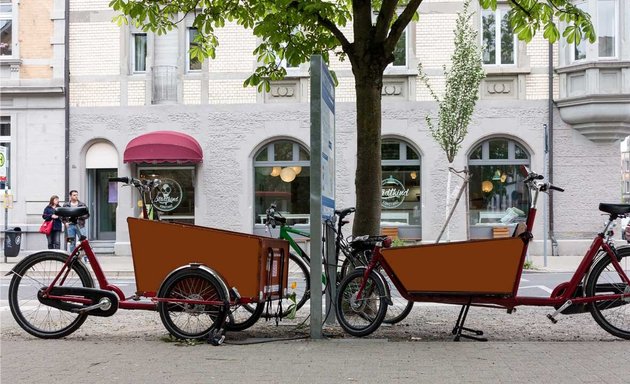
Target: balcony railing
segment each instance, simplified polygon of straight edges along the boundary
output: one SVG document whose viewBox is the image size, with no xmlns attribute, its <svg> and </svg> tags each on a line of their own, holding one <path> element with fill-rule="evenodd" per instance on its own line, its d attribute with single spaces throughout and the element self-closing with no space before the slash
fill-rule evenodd
<svg viewBox="0 0 630 384">
<path fill-rule="evenodd" d="M 175 103 L 177 102 L 178 72 L 176 66 L 154 66 L 152 69 L 152 82 L 153 86 L 152 99 L 152 104 Z"/>
</svg>

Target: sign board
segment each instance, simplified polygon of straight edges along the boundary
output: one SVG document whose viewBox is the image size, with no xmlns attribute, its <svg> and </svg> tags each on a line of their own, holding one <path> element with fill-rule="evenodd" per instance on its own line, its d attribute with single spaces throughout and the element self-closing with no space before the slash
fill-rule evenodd
<svg viewBox="0 0 630 384">
<path fill-rule="evenodd" d="M 311 109 L 310 113 L 311 127 L 310 137 L 311 143 L 310 207 L 311 211 L 310 215 L 311 251 L 310 269 L 311 287 L 321 286 L 322 272 L 322 242 L 318 241 L 323 237 L 323 221 L 333 217 L 335 208 L 335 92 L 333 79 L 319 54 L 311 57 L 310 67 L 311 77 Z M 318 289 L 311 289 L 311 338 L 317 339 L 322 338 L 322 292 Z M 327 241 L 327 258 L 334 257 L 334 241 Z M 328 285 L 334 298 L 334 281 L 332 277 Z M 332 265 L 332 274 L 329 270 L 328 276 L 336 275 L 336 265 L 332 263 L 326 263 Z M 330 309 L 329 314 L 334 318 L 334 312 Z M 333 303 L 327 303 L 327 308 L 331 307 Z"/>
</svg>

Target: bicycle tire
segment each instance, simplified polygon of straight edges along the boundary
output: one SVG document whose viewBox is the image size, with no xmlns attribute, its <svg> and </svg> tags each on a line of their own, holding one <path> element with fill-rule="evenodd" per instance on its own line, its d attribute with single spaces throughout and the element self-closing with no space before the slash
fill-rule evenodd
<svg viewBox="0 0 630 384">
<path fill-rule="evenodd" d="M 400 293 L 384 271 L 379 267 L 379 273 L 384 277 L 385 281 L 388 285 L 390 293 L 390 297 L 392 301 L 392 305 L 389 305 L 383 322 L 391 325 L 396 324 L 404 320 L 410 313 L 414 306 L 414 302 L 406 300 Z M 355 268 L 347 257 L 342 264 L 340 275 L 341 275 L 341 280 L 355 269 Z"/>
<path fill-rule="evenodd" d="M 179 339 L 200 339 L 206 337 L 213 330 L 218 328 L 224 321 L 227 311 L 223 303 L 228 299 L 227 293 L 215 276 L 200 268 L 184 268 L 170 275 L 159 289 L 158 298 L 165 299 L 171 298 L 197 300 L 216 302 L 220 304 L 188 304 L 176 302 L 158 301 L 158 311 L 163 324 L 169 333 Z"/>
<path fill-rule="evenodd" d="M 410 313 L 415 303 L 406 299 L 401 294 L 385 272 L 381 269 L 378 270 L 384 278 L 389 287 L 391 303 L 393 304 L 388 306 L 386 314 L 383 322 L 387 324 L 396 324 L 404 320 Z"/>
<path fill-rule="evenodd" d="M 9 286 L 8 293 L 9 304 L 12 315 L 20 327 L 33 336 L 44 339 L 52 339 L 64 337 L 76 331 L 84 322 L 89 314 L 79 314 L 48 306 L 40 302 L 37 295 L 40 290 L 50 285 L 67 260 L 69 255 L 45 251 L 28 256 L 25 260 L 16 266 Z M 70 264 L 71 270 L 67 277 L 57 286 L 94 287 L 93 280 L 88 270 L 83 263 L 76 260 Z M 42 324 L 35 324 L 40 320 Z"/>
<path fill-rule="evenodd" d="M 595 321 L 607 332 L 617 337 L 625 339 L 630 339 L 630 299 L 620 299 L 613 300 L 599 301 L 589 303 L 588 306 L 590 312 Z M 630 286 L 621 280 L 620 276 L 614 268 L 609 257 L 605 256 L 598 260 L 592 268 L 587 280 L 585 293 L 588 298 L 600 294 L 615 294 L 630 293 Z M 625 249 L 621 248 L 617 250 L 618 255 L 622 257 L 622 267 L 627 275 L 630 275 L 630 249 Z"/>
<path fill-rule="evenodd" d="M 375 271 L 371 272 L 366 281 L 362 299 L 358 300 L 356 298 L 359 289 L 363 280 L 364 270 L 356 270 L 347 275 L 341 283 L 337 293 L 336 303 L 337 307 L 336 314 L 337 319 L 341 327 L 348 333 L 353 336 L 360 337 L 366 336 L 374 332 L 381 324 L 385 316 L 387 308 L 386 294 L 385 287 Z"/>
</svg>

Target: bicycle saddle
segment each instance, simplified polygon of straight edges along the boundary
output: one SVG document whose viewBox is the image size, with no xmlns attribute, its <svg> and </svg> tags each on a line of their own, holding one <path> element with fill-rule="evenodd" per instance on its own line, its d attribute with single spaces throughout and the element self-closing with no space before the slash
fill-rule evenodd
<svg viewBox="0 0 630 384">
<path fill-rule="evenodd" d="M 88 211 L 87 207 L 60 207 L 55 209 L 55 214 L 61 217 L 71 218 L 75 218 L 87 215 Z"/>
<path fill-rule="evenodd" d="M 620 215 L 621 214 L 626 214 L 630 213 L 630 204 L 618 204 L 600 203 L 599 206 L 599 210 L 610 214 Z"/>
</svg>

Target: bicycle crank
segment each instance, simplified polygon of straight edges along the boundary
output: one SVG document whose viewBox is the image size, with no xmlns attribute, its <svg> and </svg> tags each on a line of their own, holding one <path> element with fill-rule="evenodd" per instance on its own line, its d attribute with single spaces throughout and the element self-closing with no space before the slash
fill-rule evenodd
<svg viewBox="0 0 630 384">
<path fill-rule="evenodd" d="M 44 295 L 44 289 L 40 290 L 37 295 L 39 300 L 42 304 L 63 310 L 75 313 L 87 313 L 90 315 L 105 317 L 113 315 L 118 310 L 118 298 L 116 294 L 112 292 L 95 288 L 79 287 L 53 287 L 50 291 L 48 297 Z M 82 297 L 90 299 L 95 304 L 88 305 L 72 302 L 74 298 Z M 51 298 L 50 296 L 62 296 L 62 298 Z M 64 296 L 68 298 L 65 301 Z"/>
</svg>

